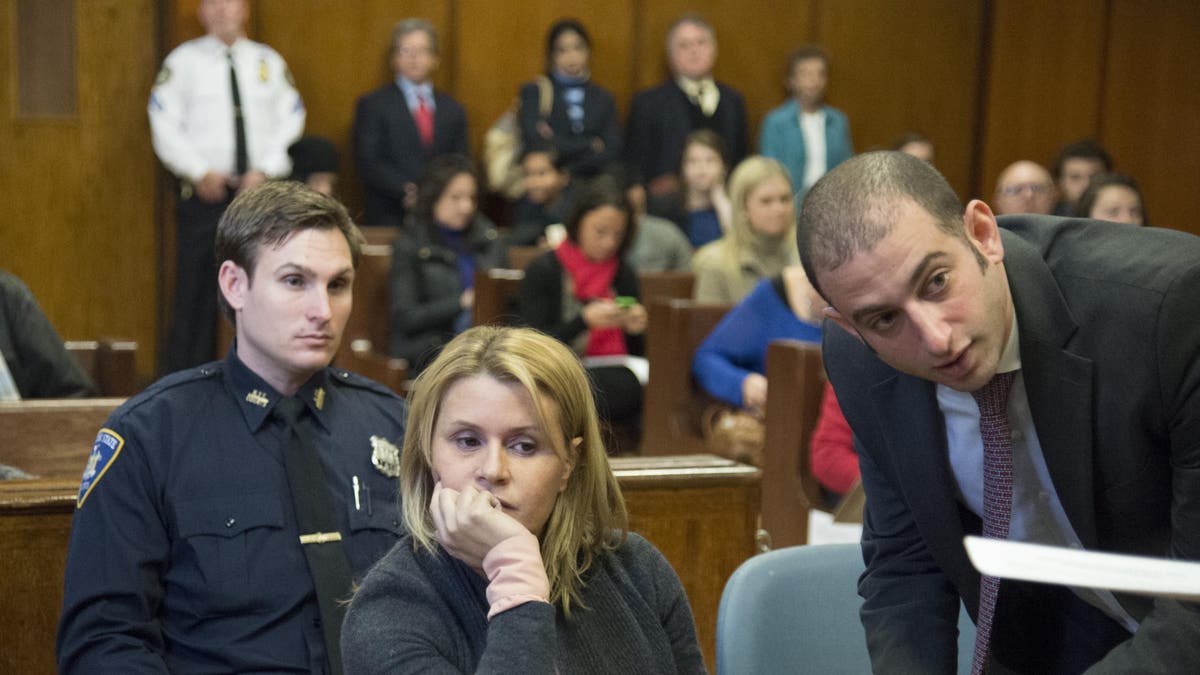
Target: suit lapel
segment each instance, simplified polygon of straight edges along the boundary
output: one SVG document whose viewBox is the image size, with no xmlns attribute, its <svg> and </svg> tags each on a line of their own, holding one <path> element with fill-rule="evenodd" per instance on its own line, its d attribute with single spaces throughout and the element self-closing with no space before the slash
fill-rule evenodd
<svg viewBox="0 0 1200 675">
<path fill-rule="evenodd" d="M 1053 276 L 1038 251 L 1022 239 L 1002 229 L 1006 270 L 1019 322 L 1022 371 L 1029 405 L 1046 464 L 1060 501 L 1071 524 L 1085 548 L 1094 548 L 1097 543 L 1094 502 L 1092 431 L 1095 427 L 1092 408 L 1094 377 L 1092 361 L 1069 352 L 1067 346 L 1077 326 Z"/>
<path fill-rule="evenodd" d="M 943 569 L 954 570 L 969 567 L 961 542 L 964 535 L 955 488 L 956 483 L 949 462 L 943 418 L 937 404 L 935 387 L 932 383 L 902 374 L 895 374 L 871 387 L 870 393 L 881 429 L 896 429 L 904 432 L 885 435 L 885 442 L 890 446 L 885 456 L 894 462 L 893 469 L 898 478 L 897 485 L 902 487 L 914 520 L 930 550 Z"/>
</svg>

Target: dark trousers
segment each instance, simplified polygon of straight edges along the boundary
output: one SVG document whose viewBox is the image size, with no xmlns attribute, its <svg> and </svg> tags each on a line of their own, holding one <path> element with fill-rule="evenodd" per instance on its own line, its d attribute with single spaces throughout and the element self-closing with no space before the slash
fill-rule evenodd
<svg viewBox="0 0 1200 675">
<path fill-rule="evenodd" d="M 217 223 L 229 202 L 206 203 L 194 195 L 186 199 L 181 198 L 177 204 L 176 279 L 174 300 L 168 338 L 161 360 L 163 374 L 188 368 L 214 360 L 216 356 L 216 326 L 218 306 L 217 268 L 214 258 L 214 246 Z"/>
</svg>

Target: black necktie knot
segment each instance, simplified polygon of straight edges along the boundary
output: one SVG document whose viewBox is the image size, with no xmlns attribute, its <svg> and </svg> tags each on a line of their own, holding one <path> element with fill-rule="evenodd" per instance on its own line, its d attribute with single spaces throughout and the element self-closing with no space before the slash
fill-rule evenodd
<svg viewBox="0 0 1200 675">
<path fill-rule="evenodd" d="M 293 396 L 284 398 L 278 401 L 274 409 L 275 415 L 281 420 L 290 426 L 294 426 L 303 413 L 305 406 L 303 401 Z"/>
</svg>

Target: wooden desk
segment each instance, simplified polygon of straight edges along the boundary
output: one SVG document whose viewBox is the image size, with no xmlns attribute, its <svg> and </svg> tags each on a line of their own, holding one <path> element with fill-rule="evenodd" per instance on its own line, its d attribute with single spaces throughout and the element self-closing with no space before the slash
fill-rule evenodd
<svg viewBox="0 0 1200 675">
<path fill-rule="evenodd" d="M 630 517 L 630 529 L 644 536 L 662 552 L 678 574 L 687 593 L 696 622 L 698 638 L 710 672 L 715 668 L 715 643 L 717 614 L 724 585 L 735 569 L 754 553 L 756 526 L 760 505 L 760 471 L 754 467 L 711 455 L 617 457 L 610 460 L 625 497 Z"/>
</svg>

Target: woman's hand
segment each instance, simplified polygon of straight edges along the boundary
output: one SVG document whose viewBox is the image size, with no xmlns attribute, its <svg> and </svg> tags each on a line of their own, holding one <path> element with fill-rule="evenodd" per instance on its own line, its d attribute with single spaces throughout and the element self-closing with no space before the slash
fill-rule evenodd
<svg viewBox="0 0 1200 675">
<path fill-rule="evenodd" d="M 460 296 L 460 308 L 464 310 L 469 310 L 473 308 L 475 299 L 475 291 L 474 287 L 464 289 Z"/>
<path fill-rule="evenodd" d="M 765 376 L 757 373 L 750 373 L 743 380 L 742 387 L 743 407 L 748 409 L 763 412 L 765 408 L 767 400 L 767 380 Z"/>
<path fill-rule="evenodd" d="M 516 520 L 502 511 L 498 499 L 491 494 L 469 485 L 461 491 L 443 487 L 439 481 L 435 486 L 431 500 L 430 509 L 435 528 L 435 539 L 452 555 L 476 570 L 482 570 L 482 560 L 497 543 L 515 535 L 528 534 L 528 530 Z"/>
<path fill-rule="evenodd" d="M 639 335 L 644 332 L 647 326 L 648 318 L 647 310 L 642 304 L 638 303 L 629 307 L 623 311 L 621 319 L 621 326 L 623 331 L 631 335 Z"/>
<path fill-rule="evenodd" d="M 591 301 L 585 305 L 581 313 L 584 323 L 590 328 L 607 328 L 618 327 L 622 325 L 624 310 L 611 299 L 605 298 Z"/>
</svg>

